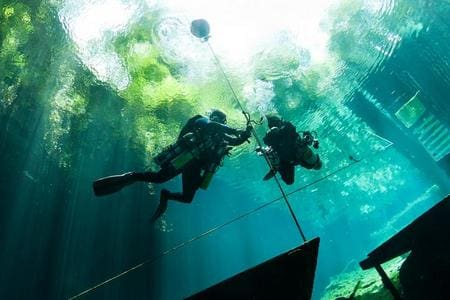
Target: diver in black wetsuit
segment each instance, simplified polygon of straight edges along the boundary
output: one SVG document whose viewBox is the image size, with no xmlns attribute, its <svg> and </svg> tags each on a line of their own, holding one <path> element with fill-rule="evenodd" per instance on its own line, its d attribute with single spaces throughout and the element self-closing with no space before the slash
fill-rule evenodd
<svg viewBox="0 0 450 300">
<path fill-rule="evenodd" d="M 265 175 L 264 180 L 271 179 L 278 171 L 285 183 L 289 185 L 294 183 L 295 166 L 300 165 L 307 169 L 313 169 L 317 170 L 321 168 L 322 164 L 318 155 L 312 152 L 309 146 L 312 146 L 317 149 L 319 145 L 318 141 L 314 138 L 310 132 L 303 132 L 303 136 L 300 136 L 295 127 L 292 123 L 283 120 L 277 115 L 271 114 L 266 116 L 269 129 L 262 141 L 269 147 L 261 148 L 257 148 L 258 155 L 262 155 L 265 153 L 268 157 L 273 168 Z"/>
<path fill-rule="evenodd" d="M 226 115 L 218 110 L 213 110 L 209 118 L 198 115 L 191 118 L 182 129 L 176 142 L 154 158 L 156 162 L 162 168 L 156 172 L 151 171 L 139 173 L 133 172 L 101 178 L 93 183 L 94 194 L 101 196 L 117 192 L 125 186 L 138 181 L 157 183 L 163 183 L 182 173 L 182 193 L 175 193 L 165 189 L 161 190 L 159 205 L 152 218 L 152 222 L 157 219 L 166 211 L 168 199 L 186 203 L 191 203 L 195 194 L 198 189 L 207 187 L 213 175 L 232 146 L 237 146 L 247 141 L 250 136 L 250 126 L 245 130 L 239 130 L 231 128 L 226 125 Z"/>
</svg>

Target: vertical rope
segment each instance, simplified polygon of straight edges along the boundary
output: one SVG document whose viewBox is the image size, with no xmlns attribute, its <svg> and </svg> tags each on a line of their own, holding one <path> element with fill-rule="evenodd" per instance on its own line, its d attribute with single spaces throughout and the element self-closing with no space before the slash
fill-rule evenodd
<svg viewBox="0 0 450 300">
<path fill-rule="evenodd" d="M 115 275 L 83 291 L 76 295 L 69 298 L 68 300 L 73 300 L 78 299 L 85 295 L 90 293 L 98 288 L 103 286 L 129 273 L 146 265 L 151 264 L 163 257 L 170 254 L 175 251 L 186 246 L 191 243 L 196 241 L 231 224 L 252 214 L 282 199 L 284 197 L 280 197 L 263 204 L 250 211 L 240 215 L 235 218 L 215 227 L 210 229 L 205 232 L 179 244 L 163 252 L 155 257 L 150 258 Z M 368 158 L 371 158 L 378 154 L 383 152 L 392 146 L 390 145 L 376 152 L 369 157 L 366 157 L 359 160 L 354 160 L 350 163 L 314 181 L 286 194 L 290 195 L 299 192 L 308 187 L 318 183 L 342 171 L 355 165 Z"/>
<path fill-rule="evenodd" d="M 218 66 L 230 89 L 232 93 L 234 98 L 238 105 L 248 124 L 250 124 L 250 118 L 248 113 L 244 109 L 235 92 L 233 87 L 220 62 L 220 61 L 215 53 L 208 40 L 205 41 L 209 48 L 215 61 Z M 286 194 L 277 176 L 274 176 L 275 181 L 289 210 L 289 211 L 302 238 L 303 242 L 306 242 L 306 237 L 294 212 Z M 274 171 L 274 168 L 267 154 L 263 150 L 263 156 L 271 171 Z M 253 126 L 251 131 L 259 147 L 263 146 L 257 134 L 255 128 L 254 130 Z"/>
</svg>

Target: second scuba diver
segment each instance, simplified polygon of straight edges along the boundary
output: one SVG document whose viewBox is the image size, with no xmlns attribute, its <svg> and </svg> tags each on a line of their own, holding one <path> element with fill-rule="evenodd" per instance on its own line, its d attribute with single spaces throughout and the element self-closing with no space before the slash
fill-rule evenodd
<svg viewBox="0 0 450 300">
<path fill-rule="evenodd" d="M 154 161 L 160 166 L 160 170 L 156 172 L 151 171 L 145 172 L 130 172 L 120 175 L 110 176 L 96 180 L 93 184 L 94 193 L 97 197 L 114 193 L 128 185 L 139 181 L 157 183 L 163 183 L 182 173 L 182 192 L 175 193 L 165 189 L 161 190 L 159 205 L 152 218 L 152 222 L 156 220 L 166 211 L 168 199 L 191 204 L 197 190 L 201 188 L 207 188 L 215 172 L 221 164 L 224 157 L 232 147 L 240 145 L 249 139 L 251 130 L 249 125 L 246 130 L 237 130 L 226 125 L 226 115 L 218 110 L 213 110 L 208 117 L 197 115 L 188 120 L 182 129 L 176 142 L 168 147 L 155 157 Z"/>
<path fill-rule="evenodd" d="M 307 169 L 313 169 L 317 170 L 321 168 L 322 164 L 320 157 L 311 150 L 310 145 L 316 149 L 319 147 L 319 141 L 308 131 L 303 132 L 302 136 L 297 132 L 295 127 L 292 123 L 283 120 L 278 116 L 274 114 L 266 115 L 269 129 L 263 139 L 267 147 L 255 149 L 259 155 L 266 155 L 272 165 L 272 169 L 265 175 L 264 180 L 271 179 L 278 171 L 285 183 L 289 185 L 294 184 L 295 166 L 299 165 Z"/>
</svg>

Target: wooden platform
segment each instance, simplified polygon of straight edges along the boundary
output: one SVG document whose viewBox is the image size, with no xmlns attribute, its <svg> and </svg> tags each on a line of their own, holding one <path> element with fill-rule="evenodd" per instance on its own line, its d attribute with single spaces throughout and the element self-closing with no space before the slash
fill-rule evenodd
<svg viewBox="0 0 450 300">
<path fill-rule="evenodd" d="M 371 268 L 388 261 L 409 251 L 418 250 L 422 248 L 442 244 L 442 242 L 448 242 L 450 238 L 450 196 L 447 197 L 435 205 L 416 219 L 411 223 L 374 250 L 368 254 L 368 258 L 360 262 L 360 266 L 364 270 Z"/>
<path fill-rule="evenodd" d="M 307 300 L 311 299 L 320 240 L 319 238 L 315 238 L 298 247 L 221 282 L 209 288 L 187 298 L 188 299 L 296 299 Z"/>
<path fill-rule="evenodd" d="M 450 285 L 450 196 L 439 202 L 377 248 L 368 254 L 368 258 L 360 262 L 360 266 L 364 270 L 374 267 L 381 277 L 384 285 L 391 293 L 395 299 L 447 299 L 448 289 Z M 403 290 L 403 295 L 398 291 L 382 268 L 381 264 L 410 251 L 411 252 L 400 269 L 400 280 Z"/>
</svg>

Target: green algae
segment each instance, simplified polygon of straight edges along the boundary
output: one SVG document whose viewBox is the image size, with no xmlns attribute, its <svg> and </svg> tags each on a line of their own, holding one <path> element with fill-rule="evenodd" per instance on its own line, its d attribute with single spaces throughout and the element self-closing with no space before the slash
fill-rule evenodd
<svg viewBox="0 0 450 300">
<path fill-rule="evenodd" d="M 357 300 L 387 300 L 392 299 L 392 295 L 390 293 L 383 285 L 380 277 L 374 268 L 364 271 L 360 269 L 357 269 L 353 271 L 346 271 L 332 278 L 320 300 L 335 300 L 341 297 L 349 297 L 352 293 L 359 280 L 360 284 L 355 294 L 354 299 Z M 382 265 L 383 268 L 393 283 L 395 287 L 400 288 L 399 277 L 399 271 L 402 264 L 405 261 L 407 254 L 402 257 L 396 258 Z"/>
</svg>

